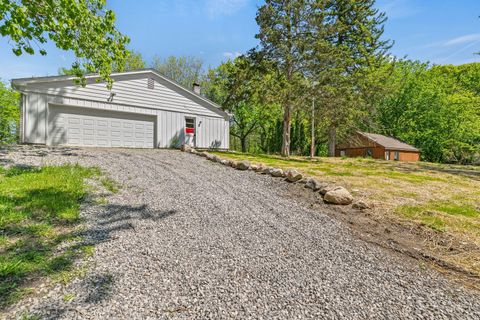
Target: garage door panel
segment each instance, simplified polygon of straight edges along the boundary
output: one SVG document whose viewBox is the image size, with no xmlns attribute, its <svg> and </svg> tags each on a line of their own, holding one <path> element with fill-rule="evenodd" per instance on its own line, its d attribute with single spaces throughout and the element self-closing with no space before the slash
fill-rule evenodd
<svg viewBox="0 0 480 320">
<path fill-rule="evenodd" d="M 80 118 L 75 117 L 71 117 L 69 118 L 68 119 L 68 123 L 69 125 L 73 125 L 80 124 L 81 120 Z"/>
<path fill-rule="evenodd" d="M 50 106 L 49 113 L 49 130 L 48 135 L 49 143 L 55 145 L 64 144 L 82 146 L 113 147 L 121 147 L 154 148 L 154 117 L 135 114 L 129 114 L 113 111 L 86 109 L 71 107 Z"/>
<path fill-rule="evenodd" d="M 110 125 L 111 125 L 112 128 L 120 128 L 121 126 L 121 122 L 119 121 L 111 121 Z"/>
</svg>

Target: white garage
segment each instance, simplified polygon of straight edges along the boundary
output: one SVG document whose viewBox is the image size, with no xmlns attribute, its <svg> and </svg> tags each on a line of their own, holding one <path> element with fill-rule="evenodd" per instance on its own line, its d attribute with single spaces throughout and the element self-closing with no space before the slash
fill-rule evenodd
<svg viewBox="0 0 480 320">
<path fill-rule="evenodd" d="M 51 106 L 49 111 L 49 128 L 47 145 L 54 145 L 86 146 L 93 147 L 118 147 L 141 148 L 154 148 L 155 144 L 154 135 L 155 119 L 151 116 L 99 110 L 92 114 L 91 110 L 83 108 L 73 108 L 58 106 Z"/>
<path fill-rule="evenodd" d="M 137 71 L 113 74 L 114 85 L 109 91 L 96 75 L 87 76 L 87 86 L 75 85 L 73 76 L 62 76 L 18 79 L 12 80 L 12 87 L 20 91 L 22 96 L 20 135 L 21 142 L 34 144 L 97 147 L 144 148 L 176 148 L 186 143 L 198 148 L 206 148 L 229 149 L 229 116 L 218 106 L 201 95 L 199 91 L 184 88 L 153 70 L 148 69 Z"/>
</svg>

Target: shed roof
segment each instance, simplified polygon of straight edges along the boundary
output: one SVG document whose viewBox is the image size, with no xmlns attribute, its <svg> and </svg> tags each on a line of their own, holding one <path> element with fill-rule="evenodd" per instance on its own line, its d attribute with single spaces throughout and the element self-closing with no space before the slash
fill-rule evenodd
<svg viewBox="0 0 480 320">
<path fill-rule="evenodd" d="M 420 150 L 414 147 L 395 138 L 373 133 L 358 132 L 359 134 L 376 143 L 390 150 L 409 151 L 415 152 L 419 152 Z"/>
</svg>

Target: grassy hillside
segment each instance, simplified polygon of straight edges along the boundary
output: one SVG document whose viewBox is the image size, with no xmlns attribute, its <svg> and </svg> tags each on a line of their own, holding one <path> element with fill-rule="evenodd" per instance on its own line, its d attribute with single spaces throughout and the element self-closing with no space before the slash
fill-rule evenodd
<svg viewBox="0 0 480 320">
<path fill-rule="evenodd" d="M 422 226 L 439 234 L 452 236 L 460 242 L 470 244 L 468 251 L 453 252 L 442 258 L 480 275 L 480 194 L 480 167 L 448 165 L 420 162 L 414 163 L 387 161 L 359 158 L 316 158 L 312 161 L 308 158 L 294 157 L 286 159 L 275 156 L 234 153 L 217 153 L 220 157 L 238 160 L 246 159 L 252 162 L 280 168 L 296 168 L 305 175 L 317 178 L 318 180 L 344 186 L 350 190 L 356 199 L 364 200 L 371 206 L 373 214 L 397 222 L 412 223 Z"/>
</svg>

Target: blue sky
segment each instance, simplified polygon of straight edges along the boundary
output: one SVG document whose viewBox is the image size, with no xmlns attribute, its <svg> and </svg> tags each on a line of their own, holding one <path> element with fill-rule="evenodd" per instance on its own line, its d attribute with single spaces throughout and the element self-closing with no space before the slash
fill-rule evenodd
<svg viewBox="0 0 480 320">
<path fill-rule="evenodd" d="M 255 12 L 263 0 L 109 0 L 107 6 L 116 12 L 118 29 L 131 37 L 130 48 L 140 52 L 148 62 L 156 55 L 163 57 L 171 55 L 188 55 L 202 58 L 207 66 L 215 66 L 224 61 L 248 50 L 258 44 L 254 36 L 258 30 L 255 20 Z M 439 64 L 461 64 L 471 62 L 480 62 L 480 56 L 472 54 L 480 50 L 480 0 L 378 0 L 377 6 L 388 14 L 385 36 L 395 41 L 392 53 L 397 56 L 428 61 Z M 60 67 L 70 66 L 73 59 L 72 54 L 57 49 L 51 44 L 46 45 L 48 56 L 14 56 L 6 39 L 0 39 L 0 78 L 4 80 L 20 77 L 50 75 L 55 75 Z"/>
</svg>

